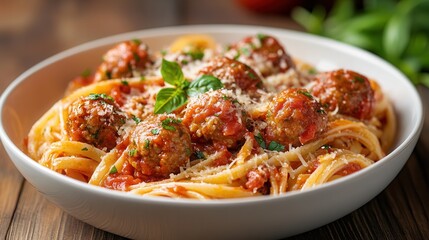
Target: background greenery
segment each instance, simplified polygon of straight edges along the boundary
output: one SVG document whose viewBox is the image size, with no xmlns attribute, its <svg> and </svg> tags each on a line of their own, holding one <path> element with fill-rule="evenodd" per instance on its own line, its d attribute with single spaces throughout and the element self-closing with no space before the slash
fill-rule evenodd
<svg viewBox="0 0 429 240">
<path fill-rule="evenodd" d="M 387 60 L 401 70 L 413 83 L 417 85 L 422 84 L 429 88 L 429 0 L 403 0 L 399 1 L 391 0 L 364 0 L 358 4 L 351 0 L 337 0 L 330 10 L 321 5 L 317 5 L 312 9 L 297 7 L 292 11 L 292 18 L 301 25 L 309 32 L 338 40 L 370 51 Z"/>
</svg>

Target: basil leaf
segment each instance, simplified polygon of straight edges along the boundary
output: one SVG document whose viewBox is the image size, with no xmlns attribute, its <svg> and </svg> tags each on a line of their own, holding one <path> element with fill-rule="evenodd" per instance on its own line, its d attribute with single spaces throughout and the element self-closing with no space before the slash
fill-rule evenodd
<svg viewBox="0 0 429 240">
<path fill-rule="evenodd" d="M 171 62 L 164 59 L 162 59 L 161 70 L 161 74 L 165 82 L 166 82 L 177 87 L 184 85 L 186 81 L 184 77 L 183 73 L 178 63 L 174 62 Z"/>
<path fill-rule="evenodd" d="M 190 84 L 188 89 L 187 90 L 187 94 L 191 97 L 206 92 L 210 90 L 214 90 L 221 89 L 223 86 L 222 82 L 217 78 L 213 76 L 208 75 L 204 75 L 199 77 L 192 82 Z"/>
<path fill-rule="evenodd" d="M 181 89 L 177 88 L 162 88 L 158 93 L 156 97 L 156 100 L 154 108 L 154 112 L 155 114 L 166 113 L 170 113 L 187 102 L 187 96 L 185 91 Z"/>
</svg>

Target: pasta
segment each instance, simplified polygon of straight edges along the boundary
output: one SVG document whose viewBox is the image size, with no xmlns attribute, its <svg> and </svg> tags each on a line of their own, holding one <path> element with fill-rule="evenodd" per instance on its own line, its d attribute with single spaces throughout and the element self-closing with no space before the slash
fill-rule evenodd
<svg viewBox="0 0 429 240">
<path fill-rule="evenodd" d="M 179 38 L 164 50 L 153 52 L 140 39 L 121 42 L 107 52 L 94 74 L 85 74 L 71 81 L 63 97 L 34 124 L 25 141 L 28 155 L 44 166 L 67 176 L 89 184 L 134 194 L 175 198 L 208 199 L 236 198 L 263 195 L 278 195 L 312 188 L 358 171 L 383 158 L 390 147 L 395 136 L 396 121 L 393 107 L 376 82 L 359 73 L 345 69 L 320 73 L 310 65 L 290 56 L 283 45 L 274 36 L 255 34 L 223 47 L 208 35 L 190 35 Z"/>
</svg>

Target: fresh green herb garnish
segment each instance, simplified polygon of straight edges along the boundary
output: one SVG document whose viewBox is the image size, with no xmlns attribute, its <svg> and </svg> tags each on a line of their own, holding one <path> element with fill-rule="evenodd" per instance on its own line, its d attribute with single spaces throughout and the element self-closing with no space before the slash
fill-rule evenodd
<svg viewBox="0 0 429 240">
<path fill-rule="evenodd" d="M 313 99 L 313 97 L 308 91 L 304 90 L 300 90 L 296 91 L 300 94 L 301 94 L 311 99 Z"/>
<path fill-rule="evenodd" d="M 81 77 L 85 78 L 90 76 L 91 74 L 91 69 L 88 68 L 86 69 L 81 73 Z"/>
<path fill-rule="evenodd" d="M 109 100 L 113 101 L 114 99 L 110 96 L 104 93 L 99 94 L 97 93 L 90 93 L 87 97 L 87 99 L 92 100 L 96 100 L 100 99 Z"/>
<path fill-rule="evenodd" d="M 240 47 L 240 53 L 246 56 L 250 56 L 250 49 L 246 47 L 242 47 L 241 49 Z"/>
<path fill-rule="evenodd" d="M 149 139 L 145 139 L 144 144 L 145 149 L 149 149 L 150 141 Z"/>
<path fill-rule="evenodd" d="M 365 79 L 363 77 L 359 76 L 355 76 L 354 78 L 354 82 L 357 82 L 364 83 Z"/>
<path fill-rule="evenodd" d="M 308 70 L 308 74 L 313 75 L 317 74 L 317 70 L 315 68 L 311 68 Z"/>
<path fill-rule="evenodd" d="M 261 134 L 262 133 L 257 133 L 259 134 L 255 135 L 255 139 L 260 146 L 261 148 L 266 149 L 266 144 Z"/>
<path fill-rule="evenodd" d="M 269 145 L 268 146 L 268 150 L 273 151 L 282 151 L 286 148 L 283 145 L 274 141 L 271 141 Z"/>
<path fill-rule="evenodd" d="M 200 93 L 210 90 L 210 89 L 215 90 L 222 88 L 223 85 L 218 78 L 212 77 L 202 76 L 198 78 L 191 83 L 186 80 L 180 67 L 178 63 L 168 61 L 163 58 L 161 68 L 161 74 L 165 82 L 166 82 L 174 86 L 174 88 L 164 88 L 159 91 L 156 97 L 156 100 L 154 108 L 154 114 L 166 113 L 170 113 L 186 103 L 188 96 L 193 96 Z"/>
<path fill-rule="evenodd" d="M 268 37 L 266 34 L 258 33 L 256 36 L 259 40 L 260 41 L 262 42 L 264 39 Z"/>
<path fill-rule="evenodd" d="M 129 84 L 129 82 L 125 80 L 122 80 L 121 82 L 123 85 L 128 86 Z"/>
<path fill-rule="evenodd" d="M 136 62 L 139 62 L 140 61 L 140 57 L 137 53 L 133 52 L 133 57 Z"/>
<path fill-rule="evenodd" d="M 88 149 L 89 148 L 85 147 L 80 150 L 82 151 L 88 151 Z"/>
<path fill-rule="evenodd" d="M 135 122 L 137 124 L 141 122 L 141 119 L 137 117 L 134 115 L 132 115 L 132 118 Z"/>
<path fill-rule="evenodd" d="M 206 158 L 203 152 L 201 151 L 197 151 L 194 153 L 197 159 L 206 159 Z"/>
<path fill-rule="evenodd" d="M 256 75 L 252 72 L 251 71 L 247 71 L 247 76 L 253 80 L 256 80 L 257 79 Z"/>
<path fill-rule="evenodd" d="M 320 108 L 316 110 L 316 112 L 322 114 L 326 114 L 326 111 L 322 108 Z"/>
<path fill-rule="evenodd" d="M 213 76 L 209 75 L 203 75 L 191 82 L 187 91 L 188 96 L 192 97 L 210 90 L 214 90 L 219 89 L 223 87 L 223 85 L 219 79 Z"/>
<path fill-rule="evenodd" d="M 130 149 L 128 154 L 130 154 L 128 155 L 132 157 L 136 155 L 137 151 L 136 149 Z"/>
<path fill-rule="evenodd" d="M 160 131 L 160 129 L 151 129 L 151 133 L 154 135 L 158 135 Z"/>
<path fill-rule="evenodd" d="M 199 60 L 203 59 L 204 55 L 204 52 L 196 50 L 197 51 L 190 51 L 185 53 L 185 55 L 191 56 L 190 57 L 194 60 Z"/>
<path fill-rule="evenodd" d="M 321 149 L 327 150 L 331 148 L 331 146 L 326 144 L 322 146 L 321 145 Z"/>
<path fill-rule="evenodd" d="M 182 121 L 179 119 L 171 118 L 167 118 L 163 120 L 162 120 L 161 124 L 162 128 L 167 129 L 165 130 L 175 131 L 176 129 L 175 127 L 170 124 L 180 124 Z"/>
<path fill-rule="evenodd" d="M 113 174 L 118 172 L 118 171 L 115 165 L 113 165 L 110 170 L 109 173 L 109 174 Z"/>
<path fill-rule="evenodd" d="M 139 39 L 133 39 L 131 40 L 134 44 L 139 45 L 143 42 Z"/>
</svg>

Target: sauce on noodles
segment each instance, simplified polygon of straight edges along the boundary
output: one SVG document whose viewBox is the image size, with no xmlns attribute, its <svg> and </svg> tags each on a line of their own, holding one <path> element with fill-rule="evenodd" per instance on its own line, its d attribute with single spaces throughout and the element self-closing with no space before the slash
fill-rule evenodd
<svg viewBox="0 0 429 240">
<path fill-rule="evenodd" d="M 94 74 L 84 74 L 71 81 L 62 98 L 34 124 L 25 142 L 29 155 L 41 164 L 57 172 L 90 184 L 116 190 L 144 195 L 178 198 L 211 199 L 247 197 L 261 195 L 277 195 L 310 188 L 356 172 L 381 159 L 389 149 L 395 134 L 396 122 L 391 104 L 375 81 L 360 73 L 348 69 L 320 72 L 290 55 L 283 44 L 272 35 L 254 34 L 223 47 L 208 35 L 188 35 L 179 38 L 161 51 L 153 51 L 141 39 L 122 42 L 107 51 Z"/>
</svg>

